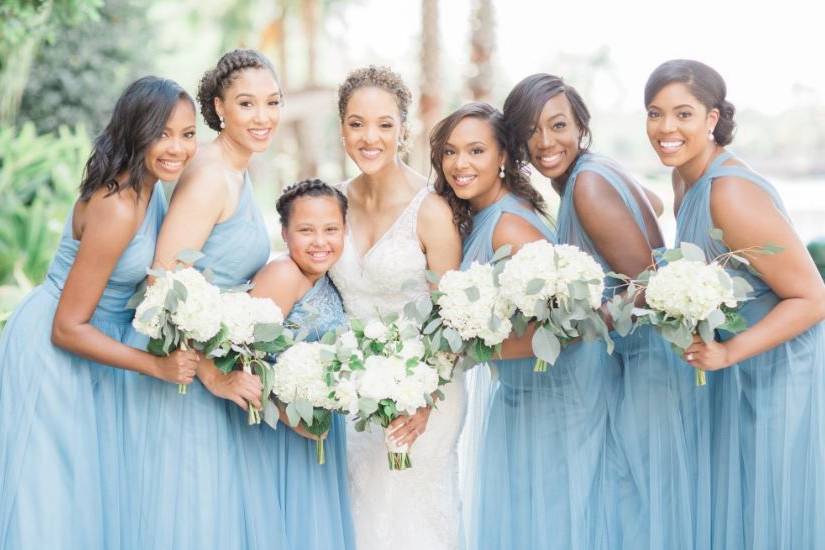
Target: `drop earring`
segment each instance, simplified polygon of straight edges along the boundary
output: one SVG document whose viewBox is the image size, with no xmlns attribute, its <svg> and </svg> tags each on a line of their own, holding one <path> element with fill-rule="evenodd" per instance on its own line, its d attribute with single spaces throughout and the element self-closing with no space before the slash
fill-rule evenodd
<svg viewBox="0 0 825 550">
<path fill-rule="evenodd" d="M 219 125 L 221 129 L 225 129 L 226 125 L 223 117 L 219 115 L 219 119 L 220 123 Z"/>
<path fill-rule="evenodd" d="M 504 179 L 505 177 L 505 168 L 503 163 L 502 165 L 501 163 L 499 172 L 498 174 L 499 178 Z"/>
<path fill-rule="evenodd" d="M 714 133 L 715 128 L 713 128 L 709 130 L 708 135 L 708 139 L 709 141 L 713 141 L 715 140 Z"/>
</svg>

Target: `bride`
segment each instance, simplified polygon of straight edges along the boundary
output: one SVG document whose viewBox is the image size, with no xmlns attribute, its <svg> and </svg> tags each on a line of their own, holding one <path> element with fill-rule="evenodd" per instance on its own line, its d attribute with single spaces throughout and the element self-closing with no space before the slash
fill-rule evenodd
<svg viewBox="0 0 825 550">
<path fill-rule="evenodd" d="M 348 226 L 343 254 L 330 273 L 341 294 L 348 314 L 366 320 L 401 311 L 404 305 L 429 291 L 424 272 L 429 269 L 439 274 L 459 267 L 461 248 L 460 238 L 447 202 L 427 189 L 426 179 L 401 162 L 398 152 L 407 135 L 407 117 L 412 95 L 399 76 L 388 68 L 371 66 L 351 72 L 338 91 L 343 147 L 362 172 L 341 186 L 349 201 Z M 445 399 L 432 408 L 420 408 L 415 415 L 398 418 L 389 428 L 399 444 L 411 444 L 412 469 L 389 471 L 383 431 L 375 429 L 359 433 L 350 427 L 347 435 L 349 482 L 358 550 L 411 549 L 450 550 L 460 548 L 461 531 L 457 447 L 465 410 L 463 379 L 460 374 L 445 389 Z"/>
</svg>

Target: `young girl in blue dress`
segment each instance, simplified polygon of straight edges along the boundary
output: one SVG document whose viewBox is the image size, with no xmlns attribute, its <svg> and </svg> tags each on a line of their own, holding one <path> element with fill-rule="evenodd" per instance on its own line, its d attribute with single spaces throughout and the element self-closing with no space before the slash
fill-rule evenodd
<svg viewBox="0 0 825 550">
<path fill-rule="evenodd" d="M 126 306 L 152 262 L 157 234 L 166 208 L 160 180 L 176 180 L 196 151 L 194 103 L 176 82 L 149 76 L 132 83 L 117 101 L 109 124 L 95 141 L 80 188 L 80 196 L 69 217 L 45 281 L 24 299 L 9 320 L 0 338 L 0 550 L 15 550 L 23 548 L 112 549 L 121 548 L 121 519 L 128 520 L 123 504 L 127 490 L 121 490 L 123 455 L 121 417 L 123 377 L 127 369 L 149 376 L 159 385 L 170 388 L 192 381 L 197 363 L 195 352 L 176 352 L 162 359 L 137 349 L 145 342 L 130 328 L 134 312 Z"/>
</svg>

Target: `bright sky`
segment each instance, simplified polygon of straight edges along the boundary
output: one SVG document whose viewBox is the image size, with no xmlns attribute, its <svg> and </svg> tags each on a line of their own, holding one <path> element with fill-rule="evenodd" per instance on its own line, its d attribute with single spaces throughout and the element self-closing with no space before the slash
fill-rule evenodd
<svg viewBox="0 0 825 550">
<path fill-rule="evenodd" d="M 661 62 L 676 57 L 695 58 L 716 68 L 727 81 L 729 97 L 739 109 L 748 108 L 774 113 L 803 98 L 798 89 L 808 90 L 805 100 L 825 103 L 825 32 L 822 18 L 815 10 L 816 1 L 790 0 L 775 3 L 735 0 L 694 0 L 683 2 L 604 1 L 494 0 L 497 48 L 496 59 L 498 92 L 503 94 L 522 77 L 535 72 L 557 72 L 575 82 L 589 75 L 574 70 L 583 66 L 578 57 L 585 58 L 607 46 L 617 79 L 603 72 L 593 83 L 588 101 L 604 109 L 618 104 L 624 109 L 641 109 L 643 87 L 649 73 Z M 331 23 L 327 31 L 348 51 L 350 66 L 337 56 L 331 69 L 342 77 L 347 68 L 370 61 L 417 68 L 420 27 L 420 2 L 416 0 L 364 0 L 347 5 L 343 21 Z M 452 67 L 465 67 L 468 57 L 469 17 L 472 0 L 445 0 L 440 3 L 440 29 L 443 49 L 442 70 L 447 88 L 459 89 L 465 77 Z M 412 81 L 418 75 L 403 75 Z"/>
</svg>

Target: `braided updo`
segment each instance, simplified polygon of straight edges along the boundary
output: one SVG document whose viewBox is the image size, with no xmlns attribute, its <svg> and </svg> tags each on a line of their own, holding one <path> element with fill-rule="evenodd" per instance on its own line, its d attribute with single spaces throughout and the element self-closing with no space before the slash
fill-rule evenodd
<svg viewBox="0 0 825 550">
<path fill-rule="evenodd" d="M 293 204 L 297 199 L 304 197 L 327 197 L 334 198 L 338 203 L 343 218 L 345 221 L 348 207 L 348 201 L 344 194 L 336 188 L 326 183 L 319 179 L 306 179 L 293 184 L 284 189 L 276 204 L 276 209 L 279 215 L 281 226 L 284 227 L 288 226 Z"/>
<path fill-rule="evenodd" d="M 651 74 L 645 86 L 644 95 L 645 107 L 649 106 L 657 94 L 667 85 L 676 82 L 684 84 L 695 98 L 705 106 L 707 110 L 718 109 L 719 113 L 719 119 L 713 131 L 714 140 L 718 145 L 725 146 L 732 142 L 736 124 L 734 119 L 735 111 L 735 106 L 726 99 L 726 85 L 724 80 L 718 72 L 706 64 L 692 60 L 677 59 L 665 62 L 656 68 Z"/>
<path fill-rule="evenodd" d="M 220 131 L 220 119 L 216 110 L 214 101 L 216 97 L 223 99 L 224 92 L 238 76 L 241 71 L 247 69 L 265 69 L 271 72 L 277 83 L 278 76 L 269 60 L 260 52 L 250 49 L 235 49 L 224 54 L 213 69 L 207 71 L 200 80 L 197 96 L 203 118 L 208 126 L 215 131 Z"/>
</svg>

